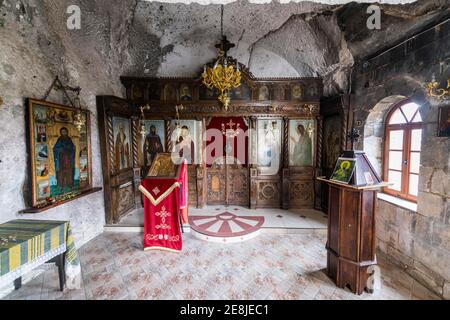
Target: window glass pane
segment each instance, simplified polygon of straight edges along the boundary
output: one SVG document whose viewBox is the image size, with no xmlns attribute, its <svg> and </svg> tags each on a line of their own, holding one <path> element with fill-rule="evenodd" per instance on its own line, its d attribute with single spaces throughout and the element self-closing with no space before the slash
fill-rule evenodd
<svg viewBox="0 0 450 320">
<path fill-rule="evenodd" d="M 417 196 L 418 192 L 418 184 L 419 176 L 415 174 L 410 174 L 409 181 L 409 194 L 414 195 L 412 196 Z"/>
<path fill-rule="evenodd" d="M 391 130 L 389 136 L 389 147 L 392 151 L 392 149 L 401 150 L 403 149 L 403 130 Z"/>
<path fill-rule="evenodd" d="M 389 124 L 402 124 L 406 123 L 406 121 L 403 115 L 400 110 L 401 109 L 397 109 L 391 116 L 389 120 Z"/>
<path fill-rule="evenodd" d="M 388 169 L 402 170 L 402 152 L 400 151 L 390 151 L 389 154 L 389 164 Z"/>
<path fill-rule="evenodd" d="M 419 174 L 420 160 L 420 153 L 418 152 L 411 152 L 410 155 L 410 172 Z"/>
<path fill-rule="evenodd" d="M 414 117 L 413 121 L 412 121 L 413 123 L 422 122 L 422 118 L 421 117 L 420 112 L 417 112 L 415 116 Z"/>
<path fill-rule="evenodd" d="M 413 129 L 415 130 L 411 130 L 411 150 L 414 151 L 420 151 L 421 149 L 421 143 L 422 129 Z"/>
<path fill-rule="evenodd" d="M 401 107 L 402 110 L 406 117 L 408 122 L 411 122 L 412 118 L 417 110 L 418 109 L 418 105 L 414 103 L 409 103 L 402 106 Z"/>
<path fill-rule="evenodd" d="M 389 186 L 389 188 L 394 190 L 401 191 L 401 172 L 393 171 L 390 170 L 388 173 L 388 182 L 394 184 L 391 186 Z"/>
</svg>

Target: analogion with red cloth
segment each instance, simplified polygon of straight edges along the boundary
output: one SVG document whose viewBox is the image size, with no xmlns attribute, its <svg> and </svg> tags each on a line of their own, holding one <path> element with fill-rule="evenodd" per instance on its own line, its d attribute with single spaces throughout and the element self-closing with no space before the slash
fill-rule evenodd
<svg viewBox="0 0 450 320">
<path fill-rule="evenodd" d="M 176 252 L 180 252 L 182 248 L 182 239 L 180 221 L 180 205 L 179 207 L 180 185 L 179 178 L 164 178 L 151 177 L 142 180 L 139 190 L 145 195 L 144 200 L 144 250 L 158 249 Z"/>
</svg>

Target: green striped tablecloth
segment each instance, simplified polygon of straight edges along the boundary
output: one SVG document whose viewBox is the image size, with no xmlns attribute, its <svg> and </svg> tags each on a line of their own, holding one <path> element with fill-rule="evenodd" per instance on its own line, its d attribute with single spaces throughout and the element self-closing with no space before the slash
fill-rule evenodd
<svg viewBox="0 0 450 320">
<path fill-rule="evenodd" d="M 68 279 L 68 288 L 75 281 L 75 284 L 71 287 L 79 287 L 79 280 L 72 280 L 80 277 L 81 271 L 80 264 L 75 245 L 74 240 L 71 234 L 69 222 L 64 221 L 31 220 L 23 219 L 9 221 L 0 225 L 0 287 L 13 281 L 24 274 L 62 253 L 65 253 L 66 269 L 66 275 Z"/>
</svg>

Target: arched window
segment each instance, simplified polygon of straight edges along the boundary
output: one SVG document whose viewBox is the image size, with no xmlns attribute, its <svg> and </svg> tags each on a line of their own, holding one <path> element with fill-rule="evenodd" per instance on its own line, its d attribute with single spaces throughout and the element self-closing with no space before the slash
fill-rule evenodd
<svg viewBox="0 0 450 320">
<path fill-rule="evenodd" d="M 384 161 L 384 180 L 394 184 L 385 189 L 386 193 L 408 200 L 417 201 L 420 160 L 422 129 L 422 119 L 419 112 L 419 106 L 408 100 L 401 102 L 391 109 L 387 115 L 386 122 Z"/>
</svg>

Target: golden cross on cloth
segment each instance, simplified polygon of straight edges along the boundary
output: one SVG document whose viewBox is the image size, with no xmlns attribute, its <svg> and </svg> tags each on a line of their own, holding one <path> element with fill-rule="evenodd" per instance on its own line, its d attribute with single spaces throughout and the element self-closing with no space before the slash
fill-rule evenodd
<svg viewBox="0 0 450 320">
<path fill-rule="evenodd" d="M 232 120 L 231 118 L 229 123 L 227 123 L 227 126 L 231 127 L 230 128 L 230 130 L 232 130 L 235 124 Z"/>
</svg>

